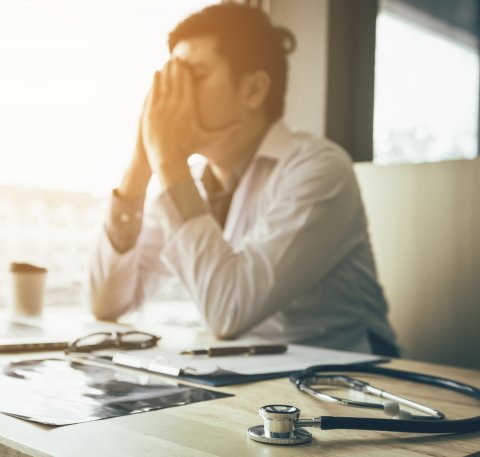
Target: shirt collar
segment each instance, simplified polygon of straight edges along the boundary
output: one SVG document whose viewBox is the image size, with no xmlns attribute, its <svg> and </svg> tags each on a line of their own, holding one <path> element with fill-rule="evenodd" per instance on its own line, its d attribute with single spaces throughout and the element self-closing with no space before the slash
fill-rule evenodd
<svg viewBox="0 0 480 457">
<path fill-rule="evenodd" d="M 285 122 L 281 119 L 272 124 L 261 142 L 259 148 L 251 161 L 255 161 L 260 158 L 265 158 L 278 161 L 287 156 L 289 152 L 293 150 L 294 144 L 292 138 L 292 134 Z M 194 180 L 202 183 L 202 178 L 204 175 L 207 180 L 212 179 L 206 176 L 210 173 L 207 160 L 201 159 L 196 165 L 192 167 L 192 173 Z M 246 168 L 243 163 L 234 173 L 235 181 L 240 180 Z M 227 187 L 235 187 L 236 182 L 231 185 Z"/>
<path fill-rule="evenodd" d="M 258 150 L 254 158 L 258 158 L 262 157 L 272 159 L 278 161 L 287 156 L 294 146 L 292 139 L 292 135 L 286 123 L 282 120 L 278 120 L 272 125 L 262 141 Z"/>
</svg>

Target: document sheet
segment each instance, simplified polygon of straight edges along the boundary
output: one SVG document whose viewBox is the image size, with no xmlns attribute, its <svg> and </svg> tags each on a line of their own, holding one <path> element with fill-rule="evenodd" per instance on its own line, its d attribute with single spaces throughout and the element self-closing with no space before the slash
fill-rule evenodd
<svg viewBox="0 0 480 457">
<path fill-rule="evenodd" d="M 208 375 L 213 376 L 227 372 L 242 375 L 259 375 L 280 372 L 300 371 L 312 365 L 327 364 L 338 364 L 369 363 L 382 360 L 382 358 L 374 355 L 340 351 L 300 345 L 290 344 L 286 352 L 281 354 L 244 356 L 240 355 L 214 357 L 181 355 L 179 350 L 163 349 L 161 345 L 148 350 L 119 352 L 113 355 L 113 362 L 122 365 L 175 376 L 186 375 L 204 376 Z M 240 345 L 245 342 L 235 341 L 232 345 Z"/>
</svg>

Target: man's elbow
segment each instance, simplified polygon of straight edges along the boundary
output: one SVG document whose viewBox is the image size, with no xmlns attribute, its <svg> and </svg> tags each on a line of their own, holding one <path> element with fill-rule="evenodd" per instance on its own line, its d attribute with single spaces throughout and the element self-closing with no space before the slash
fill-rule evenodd
<svg viewBox="0 0 480 457">
<path fill-rule="evenodd" d="M 224 340 L 231 340 L 236 338 L 240 336 L 244 331 L 238 321 L 238 320 L 232 317 L 233 318 L 220 320 L 218 319 L 212 319 L 214 318 L 207 319 L 207 324 L 211 332 L 217 339 Z"/>
<path fill-rule="evenodd" d="M 89 294 L 90 300 L 90 310 L 94 317 L 99 320 L 110 321 L 114 321 L 123 314 L 122 310 L 117 309 L 117 307 L 109 299 L 108 294 L 102 292 L 98 290 L 95 291 L 97 292 Z"/>
<path fill-rule="evenodd" d="M 94 317 L 98 320 L 112 321 L 116 320 L 119 316 L 112 312 L 112 310 L 100 301 L 92 300 L 90 310 Z"/>
<path fill-rule="evenodd" d="M 211 331 L 215 337 L 216 338 L 220 340 L 232 340 L 238 337 L 240 333 L 234 330 L 222 328 L 211 328 Z"/>
</svg>

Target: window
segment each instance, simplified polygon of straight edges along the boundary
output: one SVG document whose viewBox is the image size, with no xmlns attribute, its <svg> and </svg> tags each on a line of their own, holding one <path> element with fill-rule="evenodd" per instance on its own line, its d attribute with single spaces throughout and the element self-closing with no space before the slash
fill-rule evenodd
<svg viewBox="0 0 480 457">
<path fill-rule="evenodd" d="M 422 10 L 414 8 L 415 2 L 390 0 L 382 2 L 377 21 L 375 83 L 374 128 L 374 162 L 384 164 L 410 162 L 426 162 L 453 159 L 469 159 L 478 156 L 479 96 L 479 67 L 478 36 L 462 24 L 450 24 L 440 14 L 444 12 L 445 2 L 421 2 L 427 9 Z M 469 7 L 474 2 L 449 2 L 449 7 Z"/>
<path fill-rule="evenodd" d="M 0 204 L 0 278 L 4 278 L 10 261 L 26 261 L 49 267 L 48 288 L 51 294 L 48 302 L 75 303 L 79 301 L 78 285 L 83 281 L 90 247 L 100 228 L 106 196 L 118 183 L 133 149 L 139 115 L 154 70 L 160 68 L 168 57 L 166 42 L 167 33 L 185 16 L 213 2 L 204 0 L 184 0 L 180 2 L 97 0 L 68 1 L 60 0 L 0 0 L 0 59 L 2 67 L 0 74 Z M 6 300 L 4 279 L 0 283 L 0 305 Z"/>
</svg>

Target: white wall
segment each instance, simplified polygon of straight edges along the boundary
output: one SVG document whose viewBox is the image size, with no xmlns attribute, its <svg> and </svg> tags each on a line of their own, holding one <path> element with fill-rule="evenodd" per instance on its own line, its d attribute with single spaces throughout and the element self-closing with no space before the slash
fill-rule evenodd
<svg viewBox="0 0 480 457">
<path fill-rule="evenodd" d="M 370 221 L 371 233 L 380 277 L 391 306 L 391 318 L 401 340 L 412 358 L 448 364 L 480 368 L 480 158 L 475 160 L 384 167 L 371 164 L 357 164 L 355 168 Z"/>
<path fill-rule="evenodd" d="M 312 132 L 318 135 L 324 135 L 325 129 L 326 84 L 327 32 L 328 20 L 327 22 L 328 0 L 270 0 L 270 14 L 273 22 L 288 27 L 294 34 L 297 40 L 297 48 L 290 57 L 289 89 L 287 96 L 286 120 L 291 127 Z"/>
</svg>

